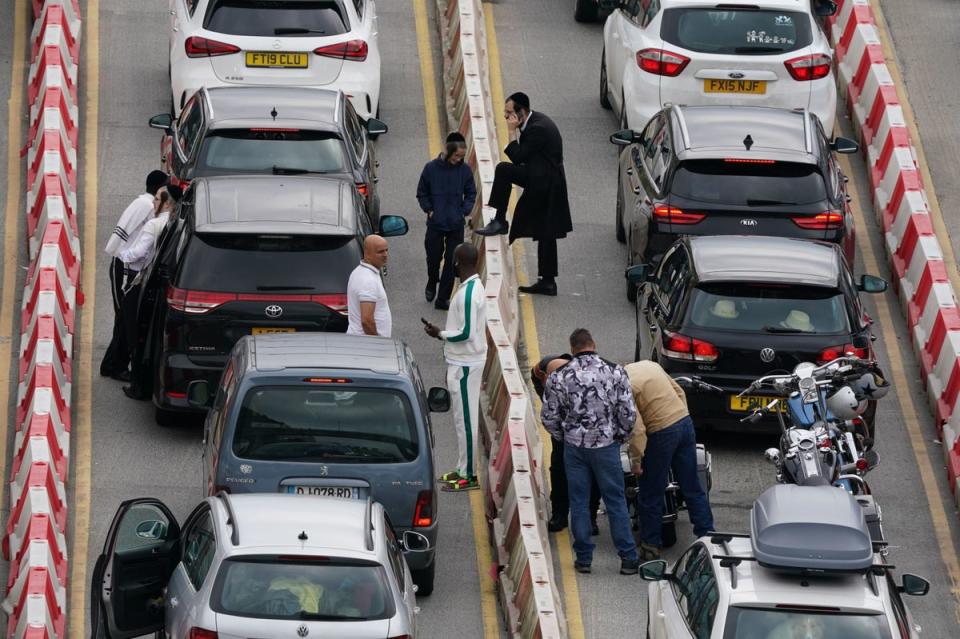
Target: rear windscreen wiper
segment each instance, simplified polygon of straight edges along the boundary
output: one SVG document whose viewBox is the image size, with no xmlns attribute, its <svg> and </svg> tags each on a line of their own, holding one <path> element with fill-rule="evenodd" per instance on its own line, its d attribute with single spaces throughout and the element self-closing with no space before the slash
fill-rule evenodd
<svg viewBox="0 0 960 639">
<path fill-rule="evenodd" d="M 327 31 L 298 27 L 278 27 L 274 29 L 274 34 L 278 36 L 289 35 L 314 34 L 324 35 Z"/>
<path fill-rule="evenodd" d="M 788 334 L 803 333 L 808 331 L 803 331 L 798 329 L 792 328 L 783 327 L 775 326 L 764 326 L 763 329 L 766 332 L 771 333 Z"/>
<path fill-rule="evenodd" d="M 733 53 L 740 54 L 751 54 L 774 53 L 783 52 L 783 49 L 779 47 L 736 47 Z"/>
<path fill-rule="evenodd" d="M 795 202 L 789 202 L 776 200 L 760 199 L 747 199 L 746 202 L 748 206 L 772 206 L 777 205 L 794 206 L 798 204 Z"/>
<path fill-rule="evenodd" d="M 275 175 L 292 175 L 311 174 L 320 175 L 329 174 L 329 171 L 319 171 L 300 168 L 272 166 L 272 173 Z"/>
</svg>

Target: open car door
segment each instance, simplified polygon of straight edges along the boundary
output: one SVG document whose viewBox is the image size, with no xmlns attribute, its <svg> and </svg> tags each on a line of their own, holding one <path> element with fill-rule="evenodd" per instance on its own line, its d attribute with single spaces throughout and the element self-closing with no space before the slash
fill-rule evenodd
<svg viewBox="0 0 960 639">
<path fill-rule="evenodd" d="M 161 501 L 151 498 L 140 498 L 122 502 L 110 527 L 102 553 L 97 559 L 91 583 L 91 638 L 96 639 L 124 639 L 148 634 L 162 629 L 164 624 L 164 592 L 171 575 L 180 558 L 180 527 L 174 516 Z"/>
</svg>

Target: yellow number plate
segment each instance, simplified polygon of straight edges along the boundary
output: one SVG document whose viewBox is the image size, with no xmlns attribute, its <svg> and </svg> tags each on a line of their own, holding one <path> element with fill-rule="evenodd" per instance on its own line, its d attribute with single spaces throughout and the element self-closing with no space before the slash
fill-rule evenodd
<svg viewBox="0 0 960 639">
<path fill-rule="evenodd" d="M 774 398 L 761 396 L 744 396 L 730 395 L 730 409 L 739 412 L 751 412 L 756 409 L 762 408 L 768 405 Z M 776 407 L 782 412 L 786 410 L 785 402 L 781 400 Z"/>
<path fill-rule="evenodd" d="M 286 52 L 270 52 L 248 51 L 245 55 L 246 67 L 294 68 L 306 68 L 308 65 L 308 56 L 306 53 Z"/>
<path fill-rule="evenodd" d="M 704 89 L 705 93 L 734 93 L 757 94 L 765 94 L 766 90 L 766 81 L 752 80 L 712 79 L 704 79 Z"/>
<path fill-rule="evenodd" d="M 252 334 L 255 335 L 263 334 L 284 333 L 293 333 L 297 329 L 291 328 L 267 327 L 257 327 L 252 329 Z"/>
</svg>

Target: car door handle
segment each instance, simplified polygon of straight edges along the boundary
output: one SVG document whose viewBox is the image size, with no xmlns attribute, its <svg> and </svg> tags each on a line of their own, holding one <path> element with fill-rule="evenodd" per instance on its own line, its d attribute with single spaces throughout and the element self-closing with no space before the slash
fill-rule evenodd
<svg viewBox="0 0 960 639">
<path fill-rule="evenodd" d="M 373 183 L 377 183 L 379 182 L 379 178 L 378 177 L 374 177 L 372 180 Z"/>
<path fill-rule="evenodd" d="M 661 609 L 657 611 L 657 616 L 661 618 L 665 618 L 665 614 L 663 610 Z"/>
<path fill-rule="evenodd" d="M 633 175 L 634 173 L 634 171 L 632 167 L 628 168 L 626 170 L 627 175 Z"/>
<path fill-rule="evenodd" d="M 640 194 L 641 190 L 642 189 L 638 186 L 634 186 L 633 189 L 633 193 L 636 194 Z"/>
</svg>

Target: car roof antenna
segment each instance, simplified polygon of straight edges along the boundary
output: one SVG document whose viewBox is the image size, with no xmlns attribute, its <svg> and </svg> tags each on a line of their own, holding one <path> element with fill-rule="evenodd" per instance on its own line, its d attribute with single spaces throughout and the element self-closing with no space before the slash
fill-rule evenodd
<svg viewBox="0 0 960 639">
<path fill-rule="evenodd" d="M 303 541 L 307 541 L 308 537 L 305 531 L 302 531 L 298 536 L 298 540 Z"/>
<path fill-rule="evenodd" d="M 274 121 L 276 120 L 278 113 L 275 106 L 273 108 L 270 113 Z"/>
<path fill-rule="evenodd" d="M 744 145 L 746 150 L 749 151 L 754 143 L 754 142 L 752 138 L 749 134 L 744 138 L 743 143 Z"/>
</svg>

